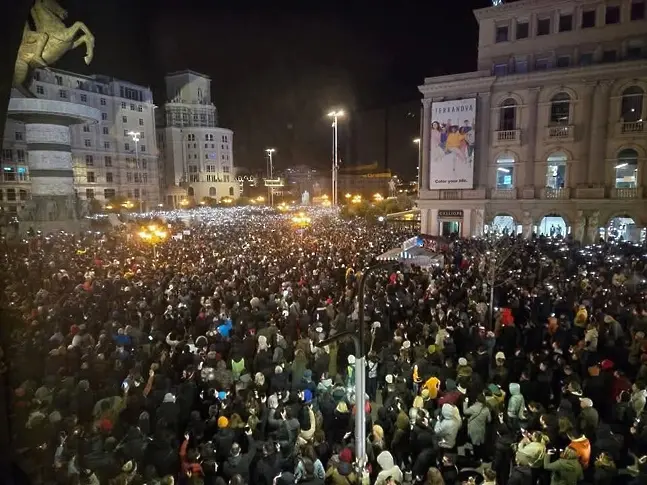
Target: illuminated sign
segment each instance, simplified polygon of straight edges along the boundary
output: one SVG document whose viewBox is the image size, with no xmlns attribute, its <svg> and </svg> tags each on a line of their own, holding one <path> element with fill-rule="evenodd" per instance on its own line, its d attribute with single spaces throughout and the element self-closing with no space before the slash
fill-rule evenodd
<svg viewBox="0 0 647 485">
<path fill-rule="evenodd" d="M 266 187 L 283 187 L 284 185 L 283 181 L 279 178 L 280 179 L 265 179 L 264 183 Z"/>
<path fill-rule="evenodd" d="M 438 217 L 445 218 L 463 218 L 463 210 L 439 210 L 438 213 Z"/>
</svg>

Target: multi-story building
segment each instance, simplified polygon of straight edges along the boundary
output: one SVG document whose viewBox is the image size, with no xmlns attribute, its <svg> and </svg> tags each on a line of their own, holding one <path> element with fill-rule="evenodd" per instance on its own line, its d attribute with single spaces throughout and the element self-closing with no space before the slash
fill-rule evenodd
<svg viewBox="0 0 647 485">
<path fill-rule="evenodd" d="M 94 125 L 71 126 L 71 145 L 76 192 L 80 199 L 94 200 L 103 205 L 118 197 L 131 200 L 136 209 L 141 201 L 142 208 L 155 206 L 159 201 L 159 178 L 152 91 L 148 88 L 100 75 L 86 76 L 56 69 L 40 70 L 35 71 L 31 91 L 39 98 L 64 101 L 91 106 L 101 110 L 101 121 Z M 11 120 L 7 120 L 2 155 L 2 180 L 0 184 L 0 204 L 5 211 L 15 214 L 29 197 L 29 168 L 24 126 Z M 134 143 L 132 133 L 138 133 L 138 142 Z"/>
<path fill-rule="evenodd" d="M 422 171 L 419 202 L 422 231 L 434 235 L 456 232 L 467 237 L 490 230 L 559 235 L 571 234 L 577 239 L 590 241 L 609 236 L 635 240 L 643 237 L 647 218 L 644 189 L 647 154 L 647 125 L 643 120 L 647 112 L 647 24 L 645 0 L 524 0 L 474 11 L 479 25 L 478 65 L 475 72 L 429 78 L 419 88 L 423 96 Z"/>
<path fill-rule="evenodd" d="M 240 191 L 233 165 L 233 131 L 219 126 L 216 108 L 211 101 L 211 79 L 207 76 L 187 70 L 167 75 L 165 79 L 167 100 L 162 112 L 158 115 L 158 130 L 157 134 L 164 171 L 164 186 L 168 205 L 176 206 L 186 197 L 198 203 L 204 198 L 238 197 Z"/>
</svg>

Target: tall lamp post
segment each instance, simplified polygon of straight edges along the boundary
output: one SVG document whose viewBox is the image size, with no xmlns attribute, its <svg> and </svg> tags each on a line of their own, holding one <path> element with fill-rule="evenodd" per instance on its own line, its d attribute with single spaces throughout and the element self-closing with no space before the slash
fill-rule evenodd
<svg viewBox="0 0 647 485">
<path fill-rule="evenodd" d="M 268 172 L 268 176 L 271 181 L 273 178 L 273 153 L 277 150 L 273 148 L 268 148 L 264 150 L 268 155 L 269 159 Z M 269 187 L 269 192 L 270 206 L 273 207 L 273 186 Z"/>
<path fill-rule="evenodd" d="M 332 172 L 332 205 L 333 207 L 338 205 L 337 189 L 338 175 L 338 121 L 339 118 L 344 116 L 344 110 L 334 110 L 328 113 L 328 116 L 333 118 L 332 128 L 333 126 L 333 149 Z"/>
<path fill-rule="evenodd" d="M 142 189 L 141 185 L 142 175 L 139 168 L 139 156 L 138 145 L 140 138 L 141 133 L 139 132 L 131 131 L 127 133 L 130 135 L 132 139 L 135 144 L 136 170 L 137 175 L 139 182 L 138 181 L 139 187 L 139 212 L 142 213 Z"/>
<path fill-rule="evenodd" d="M 420 186 L 420 176 L 421 154 L 421 139 L 419 138 L 414 138 L 413 141 L 417 146 L 418 153 L 417 162 L 417 190 L 419 196 Z"/>
</svg>

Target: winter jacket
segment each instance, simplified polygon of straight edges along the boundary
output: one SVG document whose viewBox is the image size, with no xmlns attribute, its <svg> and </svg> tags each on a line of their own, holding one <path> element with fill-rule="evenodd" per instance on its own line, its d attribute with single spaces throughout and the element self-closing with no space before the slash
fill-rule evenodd
<svg viewBox="0 0 647 485">
<path fill-rule="evenodd" d="M 509 385 L 510 397 L 508 404 L 507 413 L 509 418 L 523 419 L 524 416 L 525 404 L 524 396 L 521 394 L 520 387 L 519 383 L 512 383 Z"/>
<path fill-rule="evenodd" d="M 512 468 L 512 470 L 507 485 L 527 485 L 532 483 L 532 471 L 531 467 L 527 466 L 516 466 Z"/>
<path fill-rule="evenodd" d="M 395 465 L 393 457 L 389 451 L 383 451 L 377 456 L 377 461 L 381 469 L 375 481 L 374 485 L 384 485 L 389 476 L 399 483 L 402 483 L 403 479 L 403 474 L 399 467 Z"/>
<path fill-rule="evenodd" d="M 251 437 L 248 437 L 249 445 L 247 454 L 241 453 L 235 456 L 230 456 L 224 464 L 223 469 L 223 473 L 227 480 L 230 480 L 234 475 L 239 474 L 243 479 L 245 483 L 250 483 L 250 467 L 256 452 L 256 445 L 254 441 Z"/>
<path fill-rule="evenodd" d="M 551 485 L 577 485 L 578 481 L 583 478 L 583 473 L 581 465 L 577 459 L 566 459 L 560 458 L 556 461 L 550 464 L 550 455 L 546 454 L 544 460 L 544 469 L 545 469 L 551 472 Z"/>
<path fill-rule="evenodd" d="M 467 430 L 469 438 L 472 444 L 477 446 L 485 443 L 487 426 L 491 421 L 491 414 L 488 407 L 478 401 L 468 407 L 468 402 L 467 399 L 463 402 L 463 410 L 464 414 L 467 418 Z"/>
<path fill-rule="evenodd" d="M 537 468 L 542 466 L 545 454 L 546 454 L 546 447 L 544 443 L 532 441 L 529 442 L 524 439 L 519 443 L 516 454 L 516 460 L 519 465 L 528 466 L 532 468 Z"/>
<path fill-rule="evenodd" d="M 439 446 L 442 448 L 450 449 L 455 447 L 457 434 L 462 424 L 459 411 L 455 406 L 446 403 L 442 405 L 440 419 L 435 423 L 434 431 L 439 442 Z"/>
</svg>

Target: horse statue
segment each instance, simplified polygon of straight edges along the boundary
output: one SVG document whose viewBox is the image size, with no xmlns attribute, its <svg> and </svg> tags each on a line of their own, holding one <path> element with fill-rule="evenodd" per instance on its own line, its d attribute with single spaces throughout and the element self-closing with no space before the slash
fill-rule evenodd
<svg viewBox="0 0 647 485">
<path fill-rule="evenodd" d="M 36 0 L 31 10 L 31 17 L 35 30 L 31 30 L 29 22 L 25 24 L 21 43 L 15 65 L 13 85 L 25 94 L 30 94 L 27 88 L 32 70 L 38 67 L 45 67 L 53 65 L 68 51 L 85 43 L 86 48 L 85 63 L 89 65 L 93 58 L 95 38 L 84 23 L 77 21 L 71 27 L 66 27 L 63 21 L 67 16 L 67 11 L 60 6 L 56 0 Z M 81 31 L 82 35 L 78 36 Z"/>
</svg>

